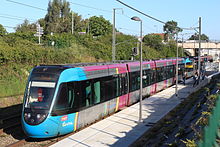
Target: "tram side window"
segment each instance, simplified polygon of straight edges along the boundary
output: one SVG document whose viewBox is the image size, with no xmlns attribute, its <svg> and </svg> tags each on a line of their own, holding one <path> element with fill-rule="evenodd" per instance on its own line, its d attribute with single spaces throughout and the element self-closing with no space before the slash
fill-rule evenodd
<svg viewBox="0 0 220 147">
<path fill-rule="evenodd" d="M 101 98 L 100 85 L 100 81 L 96 81 L 95 83 L 94 81 L 94 104 L 100 103 L 101 102 Z"/>
<path fill-rule="evenodd" d="M 101 95 L 105 98 L 101 101 L 105 101 L 118 96 L 119 94 L 119 89 L 118 78 L 119 80 L 118 76 L 108 76 L 110 77 L 106 77 L 101 80 L 101 86 L 103 90 L 102 89 L 102 93 Z"/>
<path fill-rule="evenodd" d="M 130 80 L 131 82 L 130 81 L 131 92 L 132 92 L 139 89 L 140 87 L 140 73 L 141 72 L 138 71 L 130 73 Z"/>
<path fill-rule="evenodd" d="M 172 77 L 174 77 L 175 73 L 176 73 L 174 64 L 171 69 L 172 71 Z"/>
<path fill-rule="evenodd" d="M 127 74 L 120 74 L 119 77 L 119 83 L 118 83 L 120 88 L 119 95 L 120 96 L 126 94 L 128 89 L 128 85 L 126 84 L 128 84 L 127 79 Z"/>
<path fill-rule="evenodd" d="M 168 75 L 169 77 L 168 70 L 169 72 L 169 67 L 167 66 L 165 66 L 164 69 L 164 79 L 168 79 L 169 78 Z"/>
<path fill-rule="evenodd" d="M 89 81 L 85 81 L 85 92 L 86 102 L 86 106 L 88 106 L 92 104 L 93 104 L 92 99 L 92 95 L 91 82 Z"/>
<path fill-rule="evenodd" d="M 175 77 L 174 76 L 174 70 L 173 69 L 174 65 L 170 65 L 172 66 L 169 66 L 169 73 L 170 71 L 169 76 L 170 74 L 169 78 Z"/>
<path fill-rule="evenodd" d="M 173 75 L 172 70 L 172 64 L 171 66 L 167 66 L 167 79 L 173 78 L 172 77 L 172 73 Z"/>
<path fill-rule="evenodd" d="M 170 66 L 168 66 L 166 67 L 166 71 L 167 77 L 166 75 L 167 79 L 171 78 L 171 70 Z"/>
<path fill-rule="evenodd" d="M 163 72 L 159 66 L 157 69 L 157 82 L 158 82 L 162 81 L 163 77 L 162 73 L 163 75 L 162 71 Z"/>
<path fill-rule="evenodd" d="M 143 80 L 143 87 L 146 87 L 150 85 L 151 78 L 151 74 L 150 70 L 144 70 L 143 72 L 143 76 L 145 76 L 145 78 Z"/>
<path fill-rule="evenodd" d="M 124 83 L 121 85 L 124 85 L 124 94 L 127 94 L 128 92 L 128 75 L 126 74 L 125 73 L 123 78 L 124 80 L 123 79 Z"/>
<path fill-rule="evenodd" d="M 167 78 L 167 76 L 166 69 L 167 71 L 166 67 L 167 66 L 161 68 L 162 72 L 161 70 L 162 76 L 162 80 L 166 80 Z"/>
<path fill-rule="evenodd" d="M 155 83 L 156 81 L 156 70 L 155 69 L 151 69 L 150 72 L 150 85 Z"/>
<path fill-rule="evenodd" d="M 72 103 L 73 101 L 73 97 L 69 96 L 68 95 L 67 83 L 62 83 L 64 84 L 61 84 L 59 91 L 59 93 L 56 101 L 55 108 L 57 110 L 62 110 L 71 108 Z M 73 93 L 72 94 L 73 96 Z"/>
<path fill-rule="evenodd" d="M 74 83 L 72 82 L 71 82 L 67 83 L 68 94 L 67 92 L 68 96 L 68 103 L 69 103 L 71 108 L 77 108 L 77 103 L 75 95 L 76 95 L 75 92 L 74 87 Z"/>
<path fill-rule="evenodd" d="M 81 85 L 81 90 L 80 90 L 82 94 L 82 97 L 80 99 L 80 107 L 82 107 L 87 106 L 85 107 L 91 106 L 95 104 L 100 103 L 101 99 L 100 86 L 100 81 L 96 80 L 97 81 L 93 80 L 88 80 L 79 82 Z"/>
</svg>

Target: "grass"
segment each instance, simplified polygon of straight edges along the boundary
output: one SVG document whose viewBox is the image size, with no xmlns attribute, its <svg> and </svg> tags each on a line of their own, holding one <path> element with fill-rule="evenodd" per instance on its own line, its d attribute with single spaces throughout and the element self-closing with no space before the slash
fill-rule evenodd
<svg viewBox="0 0 220 147">
<path fill-rule="evenodd" d="M 23 94 L 25 89 L 26 83 L 28 77 L 27 72 L 28 74 L 31 67 L 32 69 L 32 66 L 17 64 L 12 63 L 12 64 L 5 65 L 1 65 L 0 74 L 0 98 L 5 97 L 13 96 L 17 95 L 21 95 Z"/>
</svg>

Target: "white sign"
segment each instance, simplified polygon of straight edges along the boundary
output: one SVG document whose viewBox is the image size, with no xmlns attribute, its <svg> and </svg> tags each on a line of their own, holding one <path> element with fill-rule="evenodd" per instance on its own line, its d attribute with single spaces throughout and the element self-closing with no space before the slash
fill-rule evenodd
<svg viewBox="0 0 220 147">
<path fill-rule="evenodd" d="M 53 88 L 55 87 L 55 82 L 39 82 L 33 81 L 31 85 L 31 87 L 40 87 Z"/>
</svg>

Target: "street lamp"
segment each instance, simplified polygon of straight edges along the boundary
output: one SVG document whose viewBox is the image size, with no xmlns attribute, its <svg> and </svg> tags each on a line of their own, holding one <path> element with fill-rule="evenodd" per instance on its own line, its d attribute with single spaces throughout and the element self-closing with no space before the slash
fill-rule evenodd
<svg viewBox="0 0 220 147">
<path fill-rule="evenodd" d="M 139 17 L 135 16 L 130 19 L 132 20 L 141 22 L 140 23 L 140 95 L 139 93 L 140 97 L 140 100 L 139 105 L 140 103 L 139 107 L 140 105 L 139 112 L 139 122 L 143 121 L 142 120 L 142 90 L 143 92 L 142 81 L 143 73 L 142 68 L 143 70 L 142 63 L 142 59 L 143 61 L 142 56 L 142 21 Z"/>
<path fill-rule="evenodd" d="M 179 64 L 178 59 L 178 31 L 176 31 L 176 81 L 175 94 L 178 99 L 178 62 Z"/>
</svg>

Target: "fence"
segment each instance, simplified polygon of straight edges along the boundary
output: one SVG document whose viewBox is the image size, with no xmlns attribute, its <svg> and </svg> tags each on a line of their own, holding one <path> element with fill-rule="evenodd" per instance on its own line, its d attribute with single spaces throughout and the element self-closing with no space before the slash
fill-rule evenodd
<svg viewBox="0 0 220 147">
<path fill-rule="evenodd" d="M 209 119 L 209 123 L 208 126 L 205 127 L 204 132 L 203 140 L 199 142 L 199 147 L 211 147 L 213 146 L 218 147 L 219 145 L 216 141 L 216 139 L 220 138 L 220 134 L 219 130 L 220 124 L 220 95 L 218 95 L 216 105 L 213 110 L 212 113 L 212 114 Z"/>
</svg>

